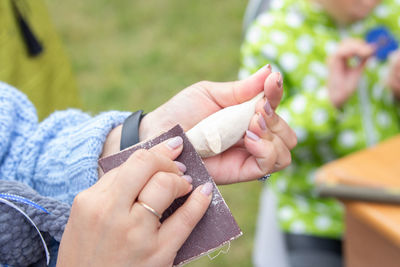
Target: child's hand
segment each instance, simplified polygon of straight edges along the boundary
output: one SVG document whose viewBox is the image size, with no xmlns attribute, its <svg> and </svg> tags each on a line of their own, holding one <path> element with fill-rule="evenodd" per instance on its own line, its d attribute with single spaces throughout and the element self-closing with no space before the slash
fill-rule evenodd
<svg viewBox="0 0 400 267">
<path fill-rule="evenodd" d="M 339 108 L 351 97 L 357 87 L 367 60 L 373 55 L 375 50 L 374 46 L 367 44 L 365 41 L 356 39 L 347 39 L 340 44 L 337 51 L 328 59 L 328 67 L 329 71 L 328 84 L 328 90 L 331 101 L 334 106 Z M 351 66 L 350 61 L 353 60 L 358 61 L 355 66 Z"/>
<path fill-rule="evenodd" d="M 70 217 L 61 241 L 57 266 L 171 266 L 177 252 L 204 214 L 208 207 L 211 199 L 212 185 L 208 183 L 196 189 L 184 204 L 177 211 L 161 224 L 157 215 L 163 213 L 175 199 L 192 191 L 191 178 L 183 175 L 185 167 L 173 161 L 182 151 L 182 137 L 176 137 L 147 150 L 139 150 L 130 156 L 126 162 L 106 174 L 93 186 L 77 195 L 72 206 Z"/>
<path fill-rule="evenodd" d="M 389 60 L 389 71 L 387 79 L 387 84 L 389 87 L 393 92 L 397 99 L 400 99 L 400 50 L 397 50 L 390 55 Z"/>
</svg>

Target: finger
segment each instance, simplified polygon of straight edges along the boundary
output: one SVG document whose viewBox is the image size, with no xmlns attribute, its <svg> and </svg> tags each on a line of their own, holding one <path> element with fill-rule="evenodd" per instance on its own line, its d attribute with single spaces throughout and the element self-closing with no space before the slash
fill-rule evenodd
<svg viewBox="0 0 400 267">
<path fill-rule="evenodd" d="M 367 44 L 364 45 L 359 47 L 356 47 L 354 48 L 355 52 L 354 54 L 357 56 L 358 56 L 363 59 L 366 59 L 372 56 L 375 52 L 375 47 Z"/>
<path fill-rule="evenodd" d="M 257 121 L 263 131 L 263 124 L 265 123 L 267 129 L 274 135 L 275 135 L 281 139 L 289 149 L 293 149 L 297 143 L 297 138 L 295 133 L 285 121 L 279 116 L 274 112 L 270 106 L 268 99 L 263 100 L 257 103 L 256 110 L 262 117 L 257 117 Z M 262 134 L 264 133 L 255 132 L 258 134 Z M 270 137 L 269 140 L 273 140 Z"/>
<path fill-rule="evenodd" d="M 372 45 L 370 45 L 365 42 L 361 40 L 352 40 L 348 42 L 344 42 L 339 48 L 337 52 L 337 56 L 343 59 L 347 59 L 352 57 L 357 56 L 363 59 L 364 58 L 368 58 L 373 55 L 375 51 L 375 47 Z"/>
<path fill-rule="evenodd" d="M 363 58 L 365 59 L 361 59 L 357 66 L 353 68 L 352 67 L 352 71 L 354 72 L 354 75 L 359 76 L 361 75 L 365 67 L 367 62 L 368 62 L 368 58 Z M 354 89 L 356 89 L 355 87 Z"/>
<path fill-rule="evenodd" d="M 172 203 L 176 198 L 183 196 L 189 193 L 192 189 L 192 178 L 186 175 L 182 176 L 177 175 L 174 173 L 163 172 L 159 172 L 154 175 L 139 194 L 138 200 L 145 203 L 154 209 L 157 213 L 161 215 Z M 152 217 L 148 219 L 150 220 L 158 219 L 154 215 L 147 211 L 146 217 Z M 135 204 L 132 208 L 132 214 L 135 214 L 135 210 L 139 207 Z"/>
<path fill-rule="evenodd" d="M 276 161 L 274 165 L 273 172 L 275 172 L 283 169 L 287 167 L 291 164 L 291 154 L 289 149 L 279 137 L 275 137 L 273 140 L 274 145 L 277 152 L 277 157 Z M 261 159 L 257 161 L 260 164 L 264 164 L 263 159 Z"/>
<path fill-rule="evenodd" d="M 271 73 L 271 66 L 268 64 L 260 69 L 255 73 L 249 77 L 243 80 L 231 82 L 225 82 L 221 83 L 217 82 L 209 82 L 205 88 L 219 106 L 224 107 L 235 105 L 242 103 L 249 100 L 254 97 L 259 93 L 262 92 L 265 80 Z"/>
<path fill-rule="evenodd" d="M 205 213 L 212 199 L 212 192 L 214 189 L 215 184 L 209 182 L 196 188 L 183 205 L 170 216 L 162 225 L 159 232 L 160 239 L 160 243 L 165 245 L 163 247 L 173 253 L 177 252 L 186 240 L 194 228 L 203 216 Z"/>
<path fill-rule="evenodd" d="M 274 137 L 274 135 L 267 126 L 265 120 L 263 116 L 260 112 L 257 112 L 252 118 L 249 125 L 249 130 L 255 133 L 260 137 L 263 139 L 270 141 L 272 141 Z"/>
<path fill-rule="evenodd" d="M 264 85 L 264 93 L 265 97 L 269 100 L 271 107 L 275 110 L 279 104 L 281 100 L 283 92 L 283 78 L 281 74 L 282 73 L 276 72 L 278 73 L 273 73 L 266 78 Z"/>
<path fill-rule="evenodd" d="M 115 180 L 111 186 L 121 201 L 130 208 L 137 197 L 139 193 L 151 177 L 157 172 L 161 171 L 174 173 L 179 175 L 183 173 L 179 168 L 182 164 L 179 165 L 173 161 L 181 152 L 183 147 L 183 142 L 182 138 L 178 136 L 170 139 L 147 150 L 138 150 L 131 155 L 126 162 L 120 166 Z"/>
<path fill-rule="evenodd" d="M 243 162 L 242 167 L 238 176 L 240 181 L 248 181 L 256 179 L 268 173 L 272 172 L 278 156 L 276 149 L 272 141 L 265 140 L 261 138 L 256 134 L 248 129 L 244 138 L 245 147 L 247 153 L 250 153 Z"/>
<path fill-rule="evenodd" d="M 261 174 L 262 176 L 268 173 L 282 169 L 290 164 L 291 160 L 291 155 L 289 149 L 279 136 L 273 136 L 272 140 L 266 140 L 259 137 L 264 133 L 259 124 L 253 121 L 249 129 L 251 130 L 246 133 L 245 144 L 246 148 L 252 155 L 255 159 L 259 172 L 257 175 Z M 270 150 L 271 152 L 266 153 L 267 150 Z M 275 159 L 274 163 L 272 160 Z"/>
</svg>

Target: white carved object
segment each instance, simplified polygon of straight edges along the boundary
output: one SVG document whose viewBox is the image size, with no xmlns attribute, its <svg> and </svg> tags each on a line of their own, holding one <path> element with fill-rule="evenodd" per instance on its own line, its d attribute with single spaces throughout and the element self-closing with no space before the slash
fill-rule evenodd
<svg viewBox="0 0 400 267">
<path fill-rule="evenodd" d="M 255 112 L 256 103 L 264 96 L 263 91 L 249 101 L 236 105 L 225 108 L 209 116 L 201 121 L 188 131 L 186 133 L 188 138 L 202 158 L 210 157 L 219 154 L 223 152 L 238 142 L 242 138 L 249 126 L 251 119 Z"/>
</svg>

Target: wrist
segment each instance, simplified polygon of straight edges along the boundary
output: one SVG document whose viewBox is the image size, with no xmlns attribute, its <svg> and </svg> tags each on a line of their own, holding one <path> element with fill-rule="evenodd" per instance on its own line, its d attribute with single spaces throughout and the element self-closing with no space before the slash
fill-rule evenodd
<svg viewBox="0 0 400 267">
<path fill-rule="evenodd" d="M 139 137 L 140 141 L 147 140 L 151 138 L 156 136 L 158 134 L 163 131 L 166 131 L 173 126 L 175 126 L 177 123 L 168 119 L 168 116 L 161 115 L 166 113 L 160 108 L 157 109 L 147 114 L 146 115 L 142 120 L 139 126 Z"/>
<path fill-rule="evenodd" d="M 103 158 L 119 152 L 122 128 L 122 124 L 121 124 L 111 130 L 107 136 L 103 146 L 103 149 L 100 157 Z"/>
<path fill-rule="evenodd" d="M 152 112 L 151 112 L 147 114 L 146 115 L 142 120 L 139 126 L 139 140 L 142 141 L 148 139 L 151 135 L 151 125 L 149 125 L 149 121 L 152 116 Z"/>
</svg>

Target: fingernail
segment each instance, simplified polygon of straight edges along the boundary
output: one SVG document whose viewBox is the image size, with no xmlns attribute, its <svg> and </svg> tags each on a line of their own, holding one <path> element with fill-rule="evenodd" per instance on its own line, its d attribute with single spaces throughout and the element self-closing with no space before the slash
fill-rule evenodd
<svg viewBox="0 0 400 267">
<path fill-rule="evenodd" d="M 191 176 L 187 175 L 183 175 L 182 178 L 183 178 L 191 184 L 193 180 Z"/>
<path fill-rule="evenodd" d="M 267 115 L 270 116 L 272 113 L 273 112 L 270 104 L 267 98 L 266 101 L 266 102 L 264 106 L 264 109 Z"/>
<path fill-rule="evenodd" d="M 185 173 L 187 169 L 185 165 L 182 163 L 178 161 L 174 161 L 177 166 L 178 166 L 179 170 L 183 173 Z"/>
<path fill-rule="evenodd" d="M 178 136 L 175 137 L 171 139 L 167 142 L 167 146 L 172 150 L 176 149 L 177 148 L 181 145 L 182 145 L 183 141 L 182 137 Z"/>
<path fill-rule="evenodd" d="M 207 196 L 210 196 L 213 190 L 213 186 L 211 182 L 208 182 L 204 184 L 200 191 L 203 194 Z"/>
<path fill-rule="evenodd" d="M 262 130 L 266 130 L 266 123 L 263 117 L 259 112 L 258 114 L 258 123 L 260 127 Z"/>
<path fill-rule="evenodd" d="M 246 135 L 251 139 L 255 141 L 257 141 L 261 138 L 260 137 L 256 135 L 256 134 L 249 130 L 246 130 Z"/>
<path fill-rule="evenodd" d="M 268 64 L 266 65 L 261 68 L 256 72 L 252 75 L 255 75 L 267 69 L 268 68 L 270 68 L 270 64 Z"/>
<path fill-rule="evenodd" d="M 278 88 L 282 88 L 283 83 L 283 79 L 281 73 L 278 73 L 279 77 L 277 81 Z"/>
</svg>

